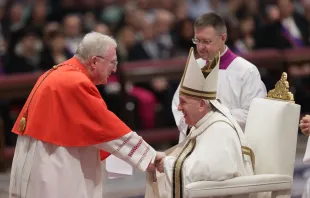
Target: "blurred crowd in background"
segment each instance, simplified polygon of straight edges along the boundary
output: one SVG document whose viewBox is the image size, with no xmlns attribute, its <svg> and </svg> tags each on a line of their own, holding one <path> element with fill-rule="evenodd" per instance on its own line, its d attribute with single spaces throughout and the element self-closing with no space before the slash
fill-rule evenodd
<svg viewBox="0 0 310 198">
<path fill-rule="evenodd" d="M 228 35 L 227 46 L 237 54 L 244 54 L 257 49 L 264 49 L 269 48 L 282 49 L 307 46 L 310 44 L 310 0 L 161 0 L 0 0 L 0 75 L 9 75 L 28 72 L 44 71 L 64 61 L 72 56 L 85 33 L 94 31 L 113 36 L 117 41 L 118 45 L 117 52 L 120 65 L 125 62 L 145 60 L 158 60 L 187 55 L 190 47 L 194 47 L 192 40 L 194 33 L 193 25 L 196 18 L 206 12 L 214 12 L 220 15 L 225 21 L 228 28 Z M 130 95 L 137 100 L 139 105 L 146 105 L 151 113 L 156 108 L 153 104 L 159 102 L 164 110 L 165 121 L 164 126 L 175 126 L 171 111 L 171 99 L 179 82 L 171 82 L 164 78 L 155 78 L 146 83 L 130 85 L 131 89 Z M 298 47 L 289 42 L 281 32 L 281 25 L 283 17 L 295 21 L 298 31 L 296 32 L 303 42 Z M 12 122 L 11 113 L 18 103 L 23 105 L 23 101 L 0 101 L 2 117 L 6 123 L 6 134 L 10 131 Z M 154 116 L 144 112 L 138 113 L 141 117 L 143 124 L 137 128 L 153 128 L 158 125 L 152 121 Z M 98 87 L 105 98 L 109 98 L 110 93 L 114 92 L 115 86 Z M 120 106 L 113 96 L 112 102 L 107 101 L 108 105 L 116 114 L 120 114 Z M 309 81 L 310 67 L 309 65 L 302 70 L 303 76 L 299 79 L 303 83 Z M 6 144 L 14 144 L 7 137 Z"/>
</svg>

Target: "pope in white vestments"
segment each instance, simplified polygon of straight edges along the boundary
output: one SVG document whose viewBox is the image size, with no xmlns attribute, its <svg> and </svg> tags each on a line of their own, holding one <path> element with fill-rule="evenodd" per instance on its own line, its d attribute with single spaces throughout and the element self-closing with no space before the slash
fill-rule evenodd
<svg viewBox="0 0 310 198">
<path fill-rule="evenodd" d="M 178 108 L 187 124 L 191 127 L 191 131 L 184 141 L 180 143 L 166 152 L 167 157 L 162 160 L 159 170 L 165 172 L 161 174 L 157 172 L 157 178 L 153 175 L 149 174 L 147 179 L 146 193 L 145 197 L 150 198 L 154 197 L 167 198 L 181 198 L 186 197 L 185 186 L 191 183 L 199 181 L 220 181 L 229 179 L 240 176 L 253 175 L 254 155 L 246 141 L 243 133 L 240 127 L 227 108 L 219 103 L 216 99 L 218 73 L 219 69 L 219 56 L 218 56 L 201 70 L 195 60 L 192 47 L 190 52 L 186 67 L 182 79 L 180 89 L 180 103 Z"/>
</svg>

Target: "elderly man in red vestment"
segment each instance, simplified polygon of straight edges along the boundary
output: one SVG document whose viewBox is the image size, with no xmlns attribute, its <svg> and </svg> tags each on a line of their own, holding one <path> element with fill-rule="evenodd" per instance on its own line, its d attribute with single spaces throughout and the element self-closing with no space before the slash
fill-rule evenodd
<svg viewBox="0 0 310 198">
<path fill-rule="evenodd" d="M 156 151 L 134 132 L 107 108 L 106 103 L 102 99 L 95 85 L 106 84 L 109 76 L 116 71 L 117 62 L 116 49 L 117 45 L 114 39 L 96 32 L 86 34 L 81 42 L 74 57 L 54 67 L 42 75 L 38 80 L 30 94 L 12 130 L 18 137 L 11 173 L 10 188 L 10 198 L 102 198 L 102 183 L 100 159 L 104 159 L 111 154 L 127 162 L 134 167 L 142 171 L 154 170 L 154 161 L 163 158 L 164 154 Z"/>
</svg>

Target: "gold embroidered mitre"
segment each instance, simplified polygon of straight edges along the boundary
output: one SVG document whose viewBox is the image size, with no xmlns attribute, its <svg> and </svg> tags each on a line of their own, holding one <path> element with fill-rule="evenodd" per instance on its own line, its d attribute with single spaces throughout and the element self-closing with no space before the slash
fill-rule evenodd
<svg viewBox="0 0 310 198">
<path fill-rule="evenodd" d="M 181 95 L 185 95 L 198 98 L 210 100 L 215 100 L 216 96 L 218 77 L 220 57 L 220 53 L 211 61 L 205 66 L 201 70 L 194 56 L 194 51 L 191 47 L 189 54 L 186 65 L 181 82 L 180 93 Z"/>
<path fill-rule="evenodd" d="M 275 88 L 269 91 L 267 95 L 268 100 L 269 99 L 273 99 L 286 101 L 290 102 L 295 103 L 293 94 L 289 91 L 289 84 L 287 80 L 287 73 L 285 72 L 283 72 L 280 80 L 276 83 Z"/>
</svg>

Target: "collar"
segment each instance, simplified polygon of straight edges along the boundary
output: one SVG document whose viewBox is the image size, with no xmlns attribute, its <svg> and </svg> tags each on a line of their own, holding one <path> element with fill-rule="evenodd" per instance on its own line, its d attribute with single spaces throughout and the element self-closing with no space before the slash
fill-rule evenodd
<svg viewBox="0 0 310 198">
<path fill-rule="evenodd" d="M 221 53 L 220 57 L 222 58 L 223 55 L 225 55 L 228 49 L 228 48 L 225 44 L 225 49 L 223 53 Z"/>
<path fill-rule="evenodd" d="M 236 57 L 237 59 L 237 55 L 236 55 L 226 46 L 225 45 L 225 50 L 222 54 L 220 58 L 220 64 L 219 69 L 224 70 L 226 70 L 231 63 Z"/>
<path fill-rule="evenodd" d="M 222 70 L 226 70 L 234 59 L 237 58 L 237 55 L 235 54 L 225 45 L 225 49 L 223 53 L 220 56 L 220 62 L 219 69 Z M 208 61 L 207 59 L 206 64 Z"/>
<path fill-rule="evenodd" d="M 84 64 L 80 63 L 82 62 L 80 61 L 75 57 L 73 55 L 73 57 L 69 59 L 60 65 L 70 65 L 74 66 L 78 69 L 90 79 L 91 79 L 89 73 L 86 68 Z"/>
<path fill-rule="evenodd" d="M 214 113 L 214 111 L 212 110 L 209 112 L 204 116 L 195 124 L 195 128 L 198 128 L 206 122 Z"/>
</svg>

